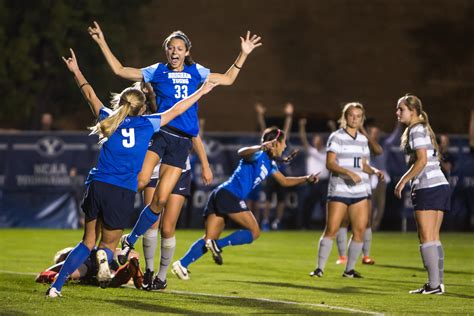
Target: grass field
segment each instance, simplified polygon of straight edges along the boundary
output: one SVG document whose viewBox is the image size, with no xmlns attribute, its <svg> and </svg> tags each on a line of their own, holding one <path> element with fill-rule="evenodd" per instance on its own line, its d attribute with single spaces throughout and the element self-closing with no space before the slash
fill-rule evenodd
<svg viewBox="0 0 474 316">
<path fill-rule="evenodd" d="M 447 233 L 442 236 L 446 254 L 445 267 L 446 295 L 411 295 L 407 292 L 422 285 L 426 279 L 426 273 L 422 266 L 415 233 L 374 233 L 372 253 L 377 265 L 357 267 L 364 279 L 347 279 L 341 277 L 343 267 L 335 265 L 337 250 L 333 249 L 323 278 L 309 278 L 308 273 L 314 269 L 320 231 L 310 232 L 277 232 L 263 233 L 260 239 L 251 245 L 224 248 L 224 266 L 215 265 L 209 253 L 191 266 L 191 281 L 180 281 L 169 272 L 167 290 L 163 292 L 151 292 L 139 291 L 133 288 L 103 289 L 75 284 L 66 285 L 62 290 L 63 297 L 55 300 L 45 299 L 44 295 L 47 286 L 34 283 L 34 275 L 52 263 L 52 257 L 58 249 L 76 244 L 82 235 L 82 231 L 66 230 L 4 230 L 0 231 L 0 315 L 58 314 L 62 315 L 89 314 L 180 314 L 254 314 L 346 314 L 351 313 L 374 314 L 474 314 L 474 234 L 462 233 Z M 184 230 L 177 233 L 178 243 L 175 258 L 181 257 L 193 241 L 202 235 L 202 231 Z M 141 243 L 136 248 L 141 251 Z"/>
</svg>

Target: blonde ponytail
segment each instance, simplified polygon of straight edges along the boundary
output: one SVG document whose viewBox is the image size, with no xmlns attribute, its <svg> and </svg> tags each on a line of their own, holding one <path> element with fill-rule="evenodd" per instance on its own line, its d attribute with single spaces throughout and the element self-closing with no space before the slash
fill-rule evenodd
<svg viewBox="0 0 474 316">
<path fill-rule="evenodd" d="M 401 149 L 408 153 L 409 134 L 412 127 L 418 124 L 424 125 L 428 131 L 431 141 L 436 152 L 439 160 L 440 158 L 439 148 L 437 143 L 435 134 L 430 125 L 429 120 L 428 114 L 423 110 L 422 104 L 420 99 L 413 95 L 407 94 L 398 100 L 398 104 L 402 103 L 406 105 L 410 111 L 416 111 L 416 113 L 419 117 L 421 121 L 407 127 L 404 132 L 401 138 Z"/>
<path fill-rule="evenodd" d="M 112 94 L 111 104 L 114 111 L 105 119 L 95 125 L 89 128 L 91 131 L 90 135 L 97 134 L 99 137 L 99 144 L 102 144 L 107 141 L 109 137 L 113 134 L 126 118 L 128 116 L 136 116 L 140 114 L 144 108 L 145 102 L 145 96 L 139 89 L 132 87 L 124 89 L 121 94 Z"/>
</svg>

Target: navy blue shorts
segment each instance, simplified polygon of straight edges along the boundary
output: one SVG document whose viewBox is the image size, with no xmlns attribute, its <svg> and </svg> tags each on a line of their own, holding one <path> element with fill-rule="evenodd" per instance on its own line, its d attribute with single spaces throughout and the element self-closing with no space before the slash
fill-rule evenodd
<svg viewBox="0 0 474 316">
<path fill-rule="evenodd" d="M 450 211 L 451 207 L 451 190 L 449 185 L 441 185 L 436 187 L 420 189 L 412 191 L 411 196 L 414 211 L 415 210 L 431 210 Z"/>
<path fill-rule="evenodd" d="M 183 171 L 178 181 L 171 194 L 175 194 L 180 195 L 187 197 L 191 196 L 191 170 L 188 170 L 184 172 Z M 155 188 L 158 182 L 158 178 L 152 178 L 146 187 L 150 187 Z"/>
<path fill-rule="evenodd" d="M 161 129 L 160 131 L 154 134 L 150 143 L 148 150 L 155 152 L 161 159 L 161 163 L 184 169 L 186 161 L 192 147 L 192 142 L 191 138 L 189 138 L 175 134 L 175 133 Z"/>
<path fill-rule="evenodd" d="M 129 226 L 131 221 L 135 214 L 134 204 L 136 192 L 114 185 L 97 181 L 93 181 L 87 188 L 81 207 L 85 215 L 86 222 L 95 219 L 100 218 L 105 227 L 110 230 L 119 229 L 123 229 Z"/>
<path fill-rule="evenodd" d="M 237 213 L 246 211 L 250 211 L 249 210 L 244 200 L 242 200 L 227 190 L 222 188 L 217 188 L 212 191 L 209 197 L 206 205 L 204 209 L 204 218 L 211 214 L 216 214 L 217 216 L 224 217 L 231 213 Z"/>
<path fill-rule="evenodd" d="M 327 198 L 327 202 L 332 202 L 330 201 L 336 202 L 340 202 L 345 204 L 348 206 L 355 204 L 363 200 L 369 199 L 368 198 L 367 196 L 363 197 L 353 198 L 340 197 L 328 196 Z"/>
</svg>

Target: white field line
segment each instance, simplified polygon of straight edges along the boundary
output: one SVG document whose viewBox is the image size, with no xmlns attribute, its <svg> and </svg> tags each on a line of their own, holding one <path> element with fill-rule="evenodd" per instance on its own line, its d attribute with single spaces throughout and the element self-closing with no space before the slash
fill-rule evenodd
<svg viewBox="0 0 474 316">
<path fill-rule="evenodd" d="M 372 311 L 360 310 L 351 308 L 321 304 L 300 302 L 277 300 L 265 298 L 252 298 L 236 296 L 226 295 L 212 294 L 195 292 L 183 291 L 172 290 L 168 290 L 164 293 L 169 293 L 183 295 L 192 295 L 209 297 L 213 297 L 235 299 L 246 299 L 255 301 L 275 303 L 282 304 L 302 306 L 306 306 L 323 308 L 333 310 L 337 310 L 354 313 L 359 313 L 373 315 L 385 315 L 382 313 Z M 35 276 L 38 273 L 32 273 L 20 272 L 12 271 L 0 270 L 0 273 L 6 274 L 27 275 Z M 133 286 L 125 286 L 127 287 L 134 288 Z"/>
</svg>

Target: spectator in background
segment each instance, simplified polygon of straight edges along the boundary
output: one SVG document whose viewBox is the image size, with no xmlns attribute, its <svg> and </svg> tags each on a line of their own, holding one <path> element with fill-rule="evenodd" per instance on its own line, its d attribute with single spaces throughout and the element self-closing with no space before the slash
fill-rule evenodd
<svg viewBox="0 0 474 316">
<path fill-rule="evenodd" d="M 48 112 L 45 112 L 41 114 L 40 129 L 42 131 L 52 131 L 57 130 L 54 125 L 54 119 L 52 114 Z"/>
<path fill-rule="evenodd" d="M 448 135 L 444 134 L 440 134 L 437 138 L 438 147 L 439 149 L 440 163 L 441 169 L 443 173 L 448 180 L 449 181 L 450 176 L 454 166 L 454 158 L 449 152 L 450 141 Z"/>
<path fill-rule="evenodd" d="M 306 154 L 306 172 L 312 174 L 319 173 L 319 177 L 320 181 L 318 186 L 308 185 L 306 187 L 306 193 L 303 203 L 302 224 L 304 229 L 311 229 L 312 215 L 315 207 L 319 207 L 324 215 L 326 212 L 327 188 L 328 186 L 329 172 L 326 167 L 326 147 L 322 136 L 317 133 L 313 135 L 311 145 L 308 141 L 306 130 L 307 120 L 304 118 L 299 120 L 299 135 Z"/>
<path fill-rule="evenodd" d="M 285 190 L 273 177 L 268 177 L 263 186 L 266 196 L 266 200 L 263 212 L 263 218 L 261 223 L 262 231 L 267 231 L 270 229 L 277 230 L 281 228 L 281 223 L 283 218 L 285 207 L 285 201 L 286 197 Z M 287 137 L 288 145 L 290 142 L 290 133 L 293 116 L 294 108 L 291 103 L 287 102 L 285 105 L 284 110 L 285 118 L 283 131 Z M 266 125 L 264 115 L 266 111 L 265 107 L 261 103 L 257 103 L 256 107 L 257 117 L 261 131 L 266 130 Z M 270 212 L 274 193 L 277 201 L 276 208 L 276 215 L 270 227 Z M 287 166 L 281 161 L 277 161 L 278 168 L 286 177 L 288 174 Z M 292 154 L 288 155 L 292 157 Z"/>
</svg>

